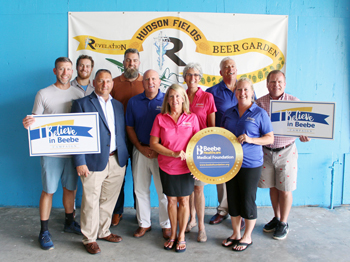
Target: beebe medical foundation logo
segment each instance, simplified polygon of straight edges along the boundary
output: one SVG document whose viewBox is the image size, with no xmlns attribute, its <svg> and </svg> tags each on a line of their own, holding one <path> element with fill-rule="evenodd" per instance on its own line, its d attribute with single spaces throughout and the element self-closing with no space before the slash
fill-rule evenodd
<svg viewBox="0 0 350 262">
<path fill-rule="evenodd" d="M 241 145 L 236 141 L 236 137 L 226 129 L 216 127 L 214 128 L 207 128 L 200 131 L 190 140 L 186 152 L 187 156 L 186 160 L 189 168 L 194 176 L 205 183 L 218 184 L 226 182 L 233 178 L 237 173 L 242 165 L 243 153 Z"/>
</svg>

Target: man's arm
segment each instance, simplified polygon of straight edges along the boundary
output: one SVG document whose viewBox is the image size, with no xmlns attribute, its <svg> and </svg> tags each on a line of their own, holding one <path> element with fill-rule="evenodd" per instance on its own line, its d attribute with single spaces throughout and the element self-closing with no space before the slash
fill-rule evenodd
<svg viewBox="0 0 350 262">
<path fill-rule="evenodd" d="M 299 138 L 301 142 L 308 142 L 312 139 L 306 136 L 300 136 Z"/>
<path fill-rule="evenodd" d="M 87 176 L 91 173 L 90 172 L 87 166 L 85 165 L 80 165 L 82 166 L 77 166 L 76 168 L 78 176 L 82 176 L 89 177 Z"/>
<path fill-rule="evenodd" d="M 134 127 L 130 126 L 126 126 L 126 131 L 130 141 L 145 157 L 150 158 L 155 158 L 157 157 L 157 153 L 149 147 L 145 146 L 142 146 L 137 137 Z"/>
<path fill-rule="evenodd" d="M 28 129 L 30 125 L 31 126 L 35 121 L 35 118 L 33 116 L 29 115 L 25 117 L 22 122 L 24 127 L 24 128 Z"/>
</svg>

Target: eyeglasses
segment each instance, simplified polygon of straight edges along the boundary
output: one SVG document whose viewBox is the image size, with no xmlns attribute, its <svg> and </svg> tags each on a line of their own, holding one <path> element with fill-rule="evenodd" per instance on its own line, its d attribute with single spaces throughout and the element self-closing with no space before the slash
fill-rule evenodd
<svg viewBox="0 0 350 262">
<path fill-rule="evenodd" d="M 192 76 L 196 77 L 200 77 L 200 74 L 193 74 L 187 73 L 186 76 L 192 77 Z"/>
</svg>

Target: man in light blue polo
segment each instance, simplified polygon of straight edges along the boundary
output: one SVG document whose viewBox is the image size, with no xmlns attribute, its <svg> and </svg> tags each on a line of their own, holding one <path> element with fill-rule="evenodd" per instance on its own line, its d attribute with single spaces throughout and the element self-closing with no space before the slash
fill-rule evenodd
<svg viewBox="0 0 350 262">
<path fill-rule="evenodd" d="M 158 195 L 159 205 L 159 221 L 162 228 L 164 238 L 169 238 L 170 234 L 170 223 L 167 211 L 167 199 L 163 192 L 159 171 L 159 167 L 157 157 L 158 154 L 149 147 L 150 134 L 156 115 L 160 113 L 164 95 L 159 89 L 161 81 L 157 72 L 153 70 L 147 70 L 143 77 L 143 82 L 144 92 L 131 98 L 127 104 L 126 117 L 126 129 L 129 139 L 134 146 L 132 156 L 133 161 L 132 170 L 134 182 L 134 188 L 136 199 L 136 204 L 137 218 L 139 226 L 135 232 L 133 237 L 142 237 L 147 232 L 151 230 L 151 216 L 150 193 L 151 176 L 153 175 L 154 184 Z"/>
</svg>

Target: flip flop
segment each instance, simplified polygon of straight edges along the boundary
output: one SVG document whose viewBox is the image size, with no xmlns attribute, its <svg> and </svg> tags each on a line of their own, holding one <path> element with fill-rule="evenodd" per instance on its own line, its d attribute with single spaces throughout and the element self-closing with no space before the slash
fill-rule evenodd
<svg viewBox="0 0 350 262">
<path fill-rule="evenodd" d="M 231 239 L 229 236 L 226 240 L 226 242 L 225 244 L 223 243 L 222 242 L 222 246 L 227 247 L 231 247 L 229 246 L 235 245 L 239 243 L 240 239 Z M 228 245 L 225 245 L 226 244 Z"/>
<path fill-rule="evenodd" d="M 174 248 L 174 245 L 175 239 L 169 239 L 165 242 L 168 244 L 170 243 L 174 243 L 170 246 L 164 246 L 165 251 L 166 250 L 170 250 Z"/>
<path fill-rule="evenodd" d="M 178 241 L 176 245 L 176 247 L 175 251 L 179 253 L 187 251 L 186 250 L 186 241 Z M 185 248 L 183 249 L 179 249 L 179 246 L 185 244 Z"/>
<path fill-rule="evenodd" d="M 233 251 L 238 252 L 245 251 L 249 246 L 253 244 L 253 242 L 249 243 L 251 244 L 245 243 L 243 243 L 239 242 L 239 243 L 235 245 L 232 249 Z M 236 247 L 240 247 L 238 246 L 247 247 L 241 250 L 238 250 L 234 248 Z"/>
<path fill-rule="evenodd" d="M 191 231 L 191 229 L 197 226 L 197 223 L 188 223 L 186 228 L 185 233 L 187 233 Z"/>
</svg>

